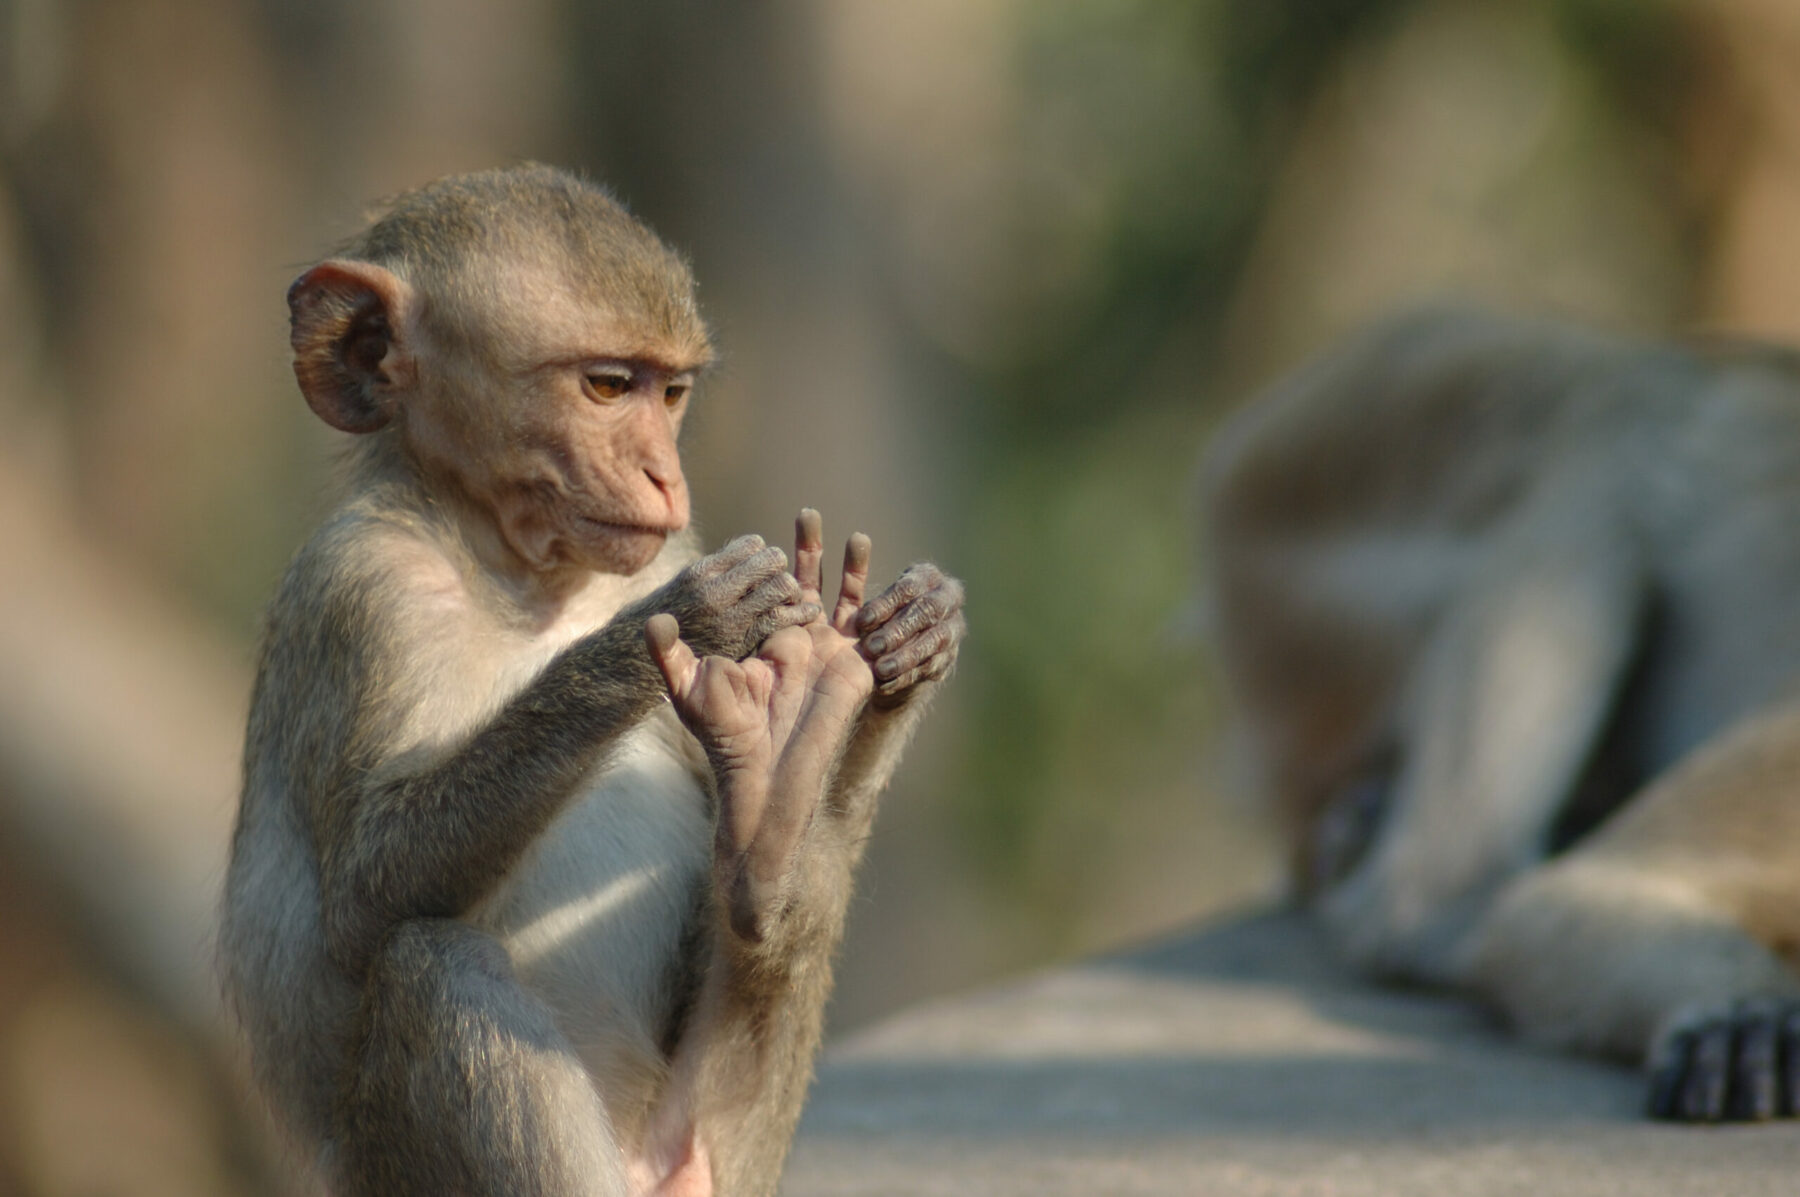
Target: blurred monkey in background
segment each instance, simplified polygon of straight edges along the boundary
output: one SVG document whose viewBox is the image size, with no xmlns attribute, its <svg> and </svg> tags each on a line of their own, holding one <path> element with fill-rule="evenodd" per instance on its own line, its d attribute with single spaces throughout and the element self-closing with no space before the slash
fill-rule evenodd
<svg viewBox="0 0 1800 1197">
<path fill-rule="evenodd" d="M 1800 363 L 1772 348 L 1668 348 L 1463 312 L 1434 310 L 1386 324 L 1311 363 L 1229 424 L 1208 455 L 1203 472 L 1210 622 L 1249 760 L 1284 829 L 1295 886 L 1344 958 L 1375 976 L 1458 986 L 1489 1002 L 1531 1040 L 1645 1062 L 1653 1116 L 1691 1121 L 1749 1120 L 1800 1115 Z"/>
</svg>

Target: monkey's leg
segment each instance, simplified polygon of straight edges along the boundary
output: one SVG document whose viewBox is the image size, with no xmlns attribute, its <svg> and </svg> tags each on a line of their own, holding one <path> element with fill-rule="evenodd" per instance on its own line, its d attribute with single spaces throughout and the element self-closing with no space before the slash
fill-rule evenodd
<svg viewBox="0 0 1800 1197">
<path fill-rule="evenodd" d="M 773 635 L 750 662 L 696 658 L 670 617 L 658 616 L 644 628 L 650 651 L 664 672 L 676 711 L 704 745 L 715 770 L 718 805 L 713 872 L 714 934 L 704 979 L 672 1061 L 669 1084 L 645 1136 L 645 1153 L 672 1193 L 773 1197 L 810 1080 L 831 982 L 831 959 L 839 941 L 864 831 L 825 799 L 858 715 L 874 690 L 874 676 L 849 635 L 820 621 Z M 703 1163 L 711 1188 L 697 1175 Z"/>
<path fill-rule="evenodd" d="M 1566 528 L 1556 541 L 1520 534 L 1513 546 L 1501 546 L 1450 607 L 1416 665 L 1400 710 L 1400 767 L 1374 847 L 1341 886 L 1324 895 L 1319 908 L 1338 945 L 1352 961 L 1375 972 L 1429 981 L 1449 980 L 1449 956 L 1504 880 L 1542 855 L 1545 839 L 1605 726 L 1637 636 L 1643 589 L 1633 551 L 1617 537 L 1572 535 Z M 1543 532 L 1543 525 L 1527 521 L 1525 532 Z"/>
<path fill-rule="evenodd" d="M 1652 1072 L 1651 1113 L 1686 1120 L 1749 1119 L 1800 1114 L 1800 976 L 1794 968 L 1800 943 L 1800 805 L 1794 785 L 1800 774 L 1800 709 L 1763 716 L 1708 745 L 1652 786 L 1574 851 L 1512 883 L 1471 938 L 1461 970 L 1469 986 L 1495 1003 L 1531 1038 L 1545 1043 L 1645 1060 Z"/>
<path fill-rule="evenodd" d="M 401 923 L 389 934 L 371 965 L 340 1108 L 334 1192 L 372 1197 L 510 1197 L 615 1197 L 627 1191 L 622 1158 L 595 1088 L 543 1005 L 518 985 L 504 949 L 487 935 L 455 920 L 422 919 Z"/>
</svg>

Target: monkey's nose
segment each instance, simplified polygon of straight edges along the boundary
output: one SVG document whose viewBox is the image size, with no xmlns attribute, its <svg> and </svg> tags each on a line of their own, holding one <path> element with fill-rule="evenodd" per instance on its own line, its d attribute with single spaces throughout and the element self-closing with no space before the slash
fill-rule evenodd
<svg viewBox="0 0 1800 1197">
<path fill-rule="evenodd" d="M 676 527 L 685 527 L 688 520 L 688 501 L 684 481 L 678 473 L 671 477 L 660 474 L 652 468 L 646 468 L 644 472 L 656 494 L 662 498 L 671 524 Z"/>
</svg>

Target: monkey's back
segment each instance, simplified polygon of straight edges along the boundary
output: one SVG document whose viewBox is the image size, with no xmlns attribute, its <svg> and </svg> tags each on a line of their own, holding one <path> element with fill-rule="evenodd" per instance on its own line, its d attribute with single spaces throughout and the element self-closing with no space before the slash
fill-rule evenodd
<svg viewBox="0 0 1800 1197">
<path fill-rule="evenodd" d="M 1308 364 L 1228 424 L 1205 461 L 1210 603 L 1218 648 L 1243 702 L 1283 755 L 1304 789 L 1378 734 L 1402 686 L 1402 673 L 1441 616 L 1484 579 L 1494 546 L 1567 535 L 1571 516 L 1587 521 L 1602 542 L 1643 547 L 1644 624 L 1630 694 L 1618 714 L 1618 738 L 1639 778 L 1654 775 L 1741 717 L 1800 689 L 1800 425 L 1800 371 L 1790 356 L 1762 348 L 1703 351 L 1452 309 L 1433 309 L 1388 321 Z"/>
</svg>

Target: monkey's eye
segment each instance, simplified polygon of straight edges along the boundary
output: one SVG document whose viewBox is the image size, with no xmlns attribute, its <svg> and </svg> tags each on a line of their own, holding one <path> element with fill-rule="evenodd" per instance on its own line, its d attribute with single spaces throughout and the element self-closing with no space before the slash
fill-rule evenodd
<svg viewBox="0 0 1800 1197">
<path fill-rule="evenodd" d="M 677 406 L 688 394 L 691 387 L 687 384 L 672 384 L 666 387 L 664 396 L 666 405 L 672 407 Z"/>
<path fill-rule="evenodd" d="M 612 372 L 588 374 L 585 379 L 586 386 L 592 396 L 599 400 L 616 400 L 627 394 L 631 388 L 631 378 L 627 374 Z"/>
</svg>

